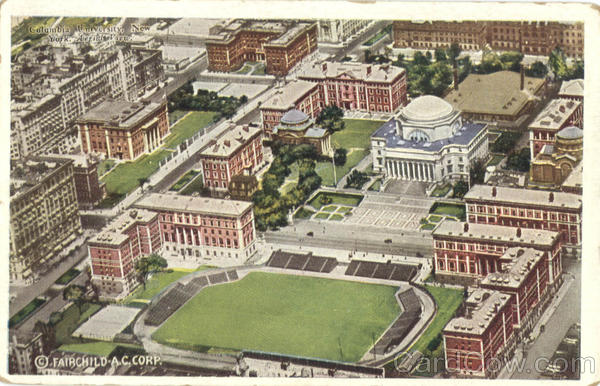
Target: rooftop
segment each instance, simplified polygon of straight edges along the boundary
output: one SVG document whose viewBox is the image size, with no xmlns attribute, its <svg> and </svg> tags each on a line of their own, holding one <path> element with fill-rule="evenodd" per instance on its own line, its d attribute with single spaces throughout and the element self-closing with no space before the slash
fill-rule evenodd
<svg viewBox="0 0 600 386">
<path fill-rule="evenodd" d="M 223 135 L 217 139 L 209 142 L 208 147 L 200 153 L 205 156 L 228 157 L 233 154 L 247 143 L 249 139 L 254 136 L 262 130 L 260 127 L 246 125 L 240 126 L 232 126 L 224 135 Z"/>
<path fill-rule="evenodd" d="M 139 222 L 147 223 L 147 222 L 151 221 L 157 217 L 157 213 L 146 210 L 133 209 L 126 212 L 117 217 L 103 228 L 100 232 L 91 238 L 89 242 L 104 244 L 119 245 L 128 239 L 128 236 L 123 233 L 133 225 Z"/>
<path fill-rule="evenodd" d="M 583 130 L 577 127 L 573 126 L 569 126 L 564 128 L 557 133 L 556 136 L 563 139 L 576 139 L 583 138 Z"/>
<path fill-rule="evenodd" d="M 77 121 L 84 122 L 100 122 L 104 124 L 116 127 L 131 127 L 146 117 L 153 111 L 157 109 L 161 104 L 148 101 L 134 102 L 130 102 L 123 100 L 106 100 L 80 117 Z"/>
<path fill-rule="evenodd" d="M 274 94 L 261 105 L 261 109 L 288 110 L 294 108 L 299 99 L 311 91 L 318 87 L 318 84 L 311 82 L 300 80 L 295 80 L 282 87 L 276 88 Z"/>
<path fill-rule="evenodd" d="M 57 171 L 61 167 L 66 164 L 73 161 L 69 159 L 49 156 L 32 156 L 25 159 L 14 161 L 11 167 L 10 174 L 10 194 L 11 198 L 15 197 L 20 194 L 25 192 L 38 184 L 43 180 Z"/>
<path fill-rule="evenodd" d="M 514 247 L 507 249 L 501 259 L 502 262 L 500 271 L 488 274 L 480 283 L 484 285 L 495 285 L 514 288 L 519 288 L 533 268 L 543 257 L 543 252 L 532 248 L 524 248 Z"/>
<path fill-rule="evenodd" d="M 295 125 L 305 123 L 309 119 L 308 115 L 301 111 L 295 109 L 291 109 L 283 115 L 280 121 L 282 124 L 289 125 Z"/>
<path fill-rule="evenodd" d="M 533 98 L 543 84 L 545 80 L 531 77 L 525 77 L 525 86 L 524 90 L 520 90 L 520 74 L 515 72 L 507 71 L 501 71 L 489 74 L 470 74 L 459 85 L 458 90 L 452 90 L 444 99 L 460 111 L 470 113 L 479 113 L 503 115 L 515 115 L 519 113 L 529 100 Z"/>
<path fill-rule="evenodd" d="M 471 305 L 471 309 L 467 313 L 467 315 L 454 318 L 444 327 L 444 332 L 457 332 L 465 334 L 481 335 L 486 331 L 495 317 L 510 300 L 510 296 L 497 291 L 478 288 L 471 293 L 466 302 Z"/>
<path fill-rule="evenodd" d="M 187 212 L 206 215 L 225 216 L 240 216 L 252 207 L 252 203 L 243 201 L 228 200 L 222 199 L 199 197 L 181 196 L 174 194 L 149 193 L 135 203 L 135 207 L 156 210 L 180 212 Z"/>
<path fill-rule="evenodd" d="M 406 116 L 409 119 L 419 121 L 428 121 L 441 119 L 451 114 L 455 111 L 451 104 L 450 104 L 443 99 L 432 95 L 424 95 L 413 100 L 402 110 L 402 114 Z"/>
<path fill-rule="evenodd" d="M 367 64 L 352 62 L 325 62 L 321 63 L 315 63 L 309 68 L 299 75 L 299 79 L 319 79 L 336 78 L 346 76 L 353 79 L 372 82 L 385 82 L 389 83 L 399 75 L 404 73 L 405 69 L 387 64 L 378 65 L 376 64 Z"/>
<path fill-rule="evenodd" d="M 305 22 L 301 22 L 289 20 L 278 20 L 274 21 L 264 20 L 254 20 L 234 19 L 220 22 L 211 27 L 208 43 L 229 42 L 240 32 L 244 30 L 249 31 L 254 31 L 269 32 L 276 34 L 273 40 L 264 44 L 284 45 L 292 41 L 298 34 L 303 32 L 307 28 L 313 23 Z"/>
<path fill-rule="evenodd" d="M 483 224 L 459 222 L 444 220 L 440 224 L 433 232 L 434 240 L 436 236 L 449 236 L 472 239 L 497 241 L 546 246 L 551 246 L 555 240 L 559 239 L 559 232 L 537 229 L 519 228 L 489 224 Z M 522 236 L 516 236 L 520 232 Z"/>
<path fill-rule="evenodd" d="M 475 200 L 481 200 L 539 206 L 556 207 L 561 207 L 573 209 L 581 209 L 582 205 L 582 200 L 581 196 L 575 194 L 560 192 L 550 192 L 538 190 L 505 187 L 484 185 L 473 185 L 464 197 L 464 201 Z"/>
<path fill-rule="evenodd" d="M 567 81 L 563 81 L 561 85 L 560 90 L 558 95 L 563 96 L 569 96 L 584 97 L 584 79 L 575 79 Z"/>
<path fill-rule="evenodd" d="M 482 123 L 463 123 L 463 126 L 451 137 L 431 142 L 412 141 L 401 137 L 397 133 L 396 128 L 397 122 L 396 118 L 392 118 L 372 134 L 370 138 L 383 138 L 386 142 L 386 147 L 391 148 L 398 148 L 419 150 L 429 152 L 438 152 L 444 147 L 450 145 L 468 145 L 481 131 L 486 130 L 486 125 Z"/>
<path fill-rule="evenodd" d="M 561 98 L 552 100 L 548 104 L 529 125 L 530 128 L 538 128 L 550 130 L 557 130 L 563 127 L 564 123 L 568 120 L 581 104 L 581 102 L 568 99 Z"/>
<path fill-rule="evenodd" d="M 571 172 L 568 176 L 564 181 L 562 185 L 564 187 L 566 187 L 581 188 L 583 183 L 583 162 L 580 162 Z"/>
</svg>

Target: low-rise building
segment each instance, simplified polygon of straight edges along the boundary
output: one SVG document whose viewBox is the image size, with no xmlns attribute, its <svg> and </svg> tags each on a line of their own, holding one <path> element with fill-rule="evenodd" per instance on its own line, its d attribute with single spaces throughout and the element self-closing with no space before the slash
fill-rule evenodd
<svg viewBox="0 0 600 386">
<path fill-rule="evenodd" d="M 583 104 L 578 101 L 560 98 L 552 100 L 537 116 L 528 126 L 529 132 L 531 157 L 534 158 L 542 149 L 543 145 L 554 145 L 556 133 L 569 126 L 583 127 Z"/>
<path fill-rule="evenodd" d="M 385 178 L 432 182 L 436 181 L 468 179 L 470 167 L 473 160 L 487 157 L 488 151 L 487 125 L 483 123 L 472 123 L 464 121 L 459 110 L 440 98 L 428 95 L 416 98 L 398 113 L 397 116 L 383 125 L 371 135 L 371 152 L 373 159 L 373 170 L 384 174 Z"/>
<path fill-rule="evenodd" d="M 83 153 L 101 154 L 106 157 L 122 160 L 133 160 L 144 154 L 150 153 L 157 149 L 169 133 L 168 114 L 165 99 L 161 104 L 145 100 L 133 103 L 122 100 L 107 100 L 77 119 L 77 122 Z"/>
<path fill-rule="evenodd" d="M 211 36 L 206 41 L 206 46 L 208 58 L 208 70 L 213 71 L 229 72 L 239 69 L 245 61 L 255 61 L 264 62 L 266 67 L 266 73 L 278 76 L 284 76 L 305 57 L 313 53 L 317 47 L 317 22 L 312 22 L 279 20 L 275 21 L 262 21 L 235 19 L 222 22 L 211 27 L 210 32 Z"/>
<path fill-rule="evenodd" d="M 561 130 L 556 134 L 552 145 L 548 144 L 543 145 L 541 150 L 531 162 L 530 175 L 530 186 L 537 186 L 545 188 L 557 188 L 573 173 L 582 160 L 583 156 L 583 130 L 573 126 Z"/>
<path fill-rule="evenodd" d="M 82 233 L 81 224 L 78 207 L 73 161 L 69 159 L 46 157 L 31 157 L 13 163 L 11 168 L 10 193 L 10 227 L 9 231 L 10 251 L 10 280 L 12 284 L 32 283 L 41 273 L 46 271 L 57 258 L 62 251 Z"/>
<path fill-rule="evenodd" d="M 135 203 L 135 207 L 159 213 L 160 231 L 164 247 L 163 252 L 167 260 L 172 261 L 170 255 L 180 260 L 185 259 L 201 263 L 215 259 L 230 262 L 232 266 L 241 264 L 256 252 L 254 216 L 251 202 L 199 197 L 179 196 L 180 195 L 151 193 Z"/>
<path fill-rule="evenodd" d="M 277 87 L 271 97 L 261 104 L 260 109 L 262 126 L 265 131 L 266 138 L 271 138 L 272 134 L 272 129 L 279 124 L 282 116 L 287 112 L 293 109 L 300 110 L 315 120 L 324 106 L 324 102 L 319 85 L 312 82 L 300 80 L 294 80 L 286 85 Z"/>
<path fill-rule="evenodd" d="M 146 210 L 131 210 L 119 216 L 88 241 L 88 251 L 90 258 L 92 282 L 101 296 L 107 298 L 124 298 L 138 283 L 138 278 L 135 268 L 135 264 L 140 258 L 161 251 L 162 243 L 157 213 Z"/>
<path fill-rule="evenodd" d="M 262 141 L 262 128 L 248 125 L 242 125 L 240 126 L 233 126 L 222 136 L 217 139 L 210 142 L 205 150 L 203 150 L 200 156 L 205 187 L 217 193 L 223 193 L 228 191 L 230 181 L 233 176 L 241 174 L 245 171 L 253 174 L 265 164 Z"/>
<path fill-rule="evenodd" d="M 316 126 L 314 120 L 304 113 L 298 110 L 292 109 L 285 114 L 281 119 L 279 124 L 274 128 L 272 136 L 273 140 L 293 145 L 308 144 L 314 147 L 320 155 L 333 156 L 333 149 L 331 143 L 331 133 L 326 129 Z"/>
<path fill-rule="evenodd" d="M 548 297 L 548 266 L 545 262 L 542 252 L 531 248 L 509 248 L 501 258 L 501 266 L 499 271 L 489 274 L 481 281 L 480 287 L 498 291 L 512 295 L 514 300 L 512 320 L 514 328 L 519 330 L 520 335 L 524 337 L 524 332 L 530 330 L 541 313 L 541 305 Z"/>
<path fill-rule="evenodd" d="M 443 329 L 443 336 L 446 368 L 449 372 L 463 376 L 490 378 L 496 376 L 502 367 L 501 364 L 507 361 L 515 346 L 515 340 L 513 332 L 513 309 L 514 299 L 511 295 L 487 289 L 478 288 L 473 290 L 465 302 L 466 310 L 464 315 L 453 318 Z"/>
<path fill-rule="evenodd" d="M 561 244 L 576 246 L 581 243 L 582 199 L 579 195 L 561 192 L 551 192 L 539 190 L 481 185 L 474 185 L 464 197 L 467 209 L 467 219 L 469 223 L 498 225 L 536 230 L 547 230 L 560 233 Z"/>
<path fill-rule="evenodd" d="M 561 255 L 562 245 L 560 232 L 539 229 L 515 228 L 507 226 L 473 223 L 467 223 L 444 220 L 433 230 L 435 275 L 438 280 L 466 284 L 472 284 L 485 277 L 490 273 L 500 271 L 502 266 L 501 256 L 511 247 L 528 248 L 533 248 L 542 252 L 548 267 L 550 285 L 555 287 L 562 272 L 562 259 Z"/>
<path fill-rule="evenodd" d="M 441 48 L 449 48 L 452 43 L 457 43 L 462 50 L 469 51 L 474 51 L 483 49 L 486 42 L 486 26 L 484 22 L 468 21 L 429 21 L 399 20 L 394 22 L 393 27 L 394 47 L 399 48 L 432 49 Z"/>
<path fill-rule="evenodd" d="M 387 64 L 378 65 L 348 62 L 324 62 L 313 64 L 297 77 L 301 79 L 319 84 L 321 97 L 325 106 L 335 105 L 345 110 L 356 110 L 370 112 L 386 112 L 391 113 L 407 103 L 407 83 L 405 70 L 401 68 Z"/>
<path fill-rule="evenodd" d="M 545 87 L 545 79 L 526 77 L 521 70 L 521 74 L 511 71 L 499 71 L 491 74 L 470 74 L 449 93 L 444 99 L 456 108 L 461 111 L 465 119 L 492 123 L 501 128 L 518 128 L 523 121 L 527 118 L 539 96 L 543 94 Z"/>
</svg>

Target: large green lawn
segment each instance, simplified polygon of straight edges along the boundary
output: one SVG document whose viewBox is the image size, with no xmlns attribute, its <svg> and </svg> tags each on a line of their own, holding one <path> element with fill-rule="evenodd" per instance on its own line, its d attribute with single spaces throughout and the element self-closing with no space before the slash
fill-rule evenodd
<svg viewBox="0 0 600 386">
<path fill-rule="evenodd" d="M 401 310 L 394 297 L 396 287 L 300 276 L 254 272 L 237 282 L 205 288 L 170 318 L 152 336 L 159 342 L 180 347 L 216 347 L 228 349 L 250 349 L 296 355 L 354 362 L 359 360 L 373 344 L 373 336 L 377 340 Z"/>
<path fill-rule="evenodd" d="M 359 150 L 355 149 L 350 153 L 348 154 L 346 162 L 343 166 L 336 166 L 336 183 L 355 166 L 368 154 L 368 150 Z M 315 169 L 317 173 L 322 179 L 322 186 L 333 186 L 334 184 L 333 164 L 328 161 L 324 162 L 318 162 Z"/>
<path fill-rule="evenodd" d="M 370 149 L 370 138 L 371 134 L 385 123 L 384 121 L 353 119 L 344 119 L 345 125 L 344 129 L 333 134 L 332 139 L 333 145 L 337 148 L 357 148 Z"/>
<path fill-rule="evenodd" d="M 170 152 L 166 150 L 159 149 L 151 154 L 142 156 L 133 162 L 125 162 L 118 165 L 101 180 L 106 183 L 107 193 L 121 195 L 126 194 L 133 190 L 139 186 L 139 179 L 143 178 L 147 178 L 155 172 L 159 166 L 159 162 L 168 156 Z"/>
<path fill-rule="evenodd" d="M 175 149 L 180 144 L 197 133 L 197 132 L 211 123 L 216 113 L 215 112 L 193 111 L 187 116 L 171 128 L 171 134 L 165 139 L 165 147 Z"/>
</svg>

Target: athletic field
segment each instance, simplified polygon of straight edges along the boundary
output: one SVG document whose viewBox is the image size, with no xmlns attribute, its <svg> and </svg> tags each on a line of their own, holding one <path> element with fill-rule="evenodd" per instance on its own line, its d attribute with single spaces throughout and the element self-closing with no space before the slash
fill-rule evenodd
<svg viewBox="0 0 600 386">
<path fill-rule="evenodd" d="M 397 287 L 293 275 L 253 272 L 237 282 L 205 288 L 164 323 L 152 336 L 156 341 L 182 348 L 198 349 L 214 347 L 225 349 L 249 349 L 350 362 L 358 361 L 398 315 L 400 309 L 394 297 Z"/>
</svg>

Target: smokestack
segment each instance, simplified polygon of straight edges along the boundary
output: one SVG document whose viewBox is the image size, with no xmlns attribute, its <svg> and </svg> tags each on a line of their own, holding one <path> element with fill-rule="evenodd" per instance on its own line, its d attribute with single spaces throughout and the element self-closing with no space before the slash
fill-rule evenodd
<svg viewBox="0 0 600 386">
<path fill-rule="evenodd" d="M 524 68 L 523 64 L 521 64 L 520 67 L 520 90 L 524 90 L 525 81 Z"/>
<path fill-rule="evenodd" d="M 327 71 L 327 63 L 323 63 L 322 67 L 322 71 L 325 72 Z"/>
<path fill-rule="evenodd" d="M 520 238 L 522 234 L 522 231 L 520 227 L 518 229 L 517 227 L 516 236 Z"/>
<path fill-rule="evenodd" d="M 370 76 L 372 68 L 372 67 L 370 64 L 368 67 L 367 65 L 366 73 L 367 77 Z"/>
<path fill-rule="evenodd" d="M 550 192 L 549 197 L 549 202 L 553 202 L 554 200 L 554 193 L 552 192 Z"/>
<path fill-rule="evenodd" d="M 459 88 L 458 81 L 458 69 L 456 68 L 454 68 L 453 73 L 454 88 L 457 92 Z"/>
<path fill-rule="evenodd" d="M 469 228 L 469 223 L 464 223 L 464 231 L 465 233 L 468 232 Z"/>
<path fill-rule="evenodd" d="M 496 197 L 497 193 L 497 188 L 494 186 L 492 189 L 492 197 Z"/>
</svg>

